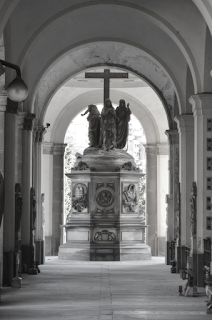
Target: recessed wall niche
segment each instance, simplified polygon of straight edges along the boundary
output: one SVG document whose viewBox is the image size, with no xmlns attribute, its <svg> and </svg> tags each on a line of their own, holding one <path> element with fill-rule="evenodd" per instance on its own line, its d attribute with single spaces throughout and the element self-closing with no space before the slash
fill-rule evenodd
<svg viewBox="0 0 212 320">
<path fill-rule="evenodd" d="M 211 138 L 207 138 L 207 151 L 212 151 L 212 139 Z"/>
<path fill-rule="evenodd" d="M 207 157 L 207 170 L 212 170 L 212 158 L 211 157 Z"/>
<path fill-rule="evenodd" d="M 211 210 L 212 208 L 211 197 L 206 197 L 206 206 L 207 210 Z"/>
<path fill-rule="evenodd" d="M 212 190 L 212 177 L 208 177 L 207 180 L 207 190 Z"/>
<path fill-rule="evenodd" d="M 206 229 L 208 230 L 212 230 L 212 217 L 206 217 Z"/>
<path fill-rule="evenodd" d="M 208 119 L 207 120 L 207 131 L 212 131 L 212 119 L 210 118 Z"/>
</svg>

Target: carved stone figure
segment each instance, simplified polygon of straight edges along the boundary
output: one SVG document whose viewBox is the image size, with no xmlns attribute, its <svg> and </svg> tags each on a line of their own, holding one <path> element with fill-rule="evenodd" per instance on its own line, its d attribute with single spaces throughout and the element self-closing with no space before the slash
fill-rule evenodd
<svg viewBox="0 0 212 320">
<path fill-rule="evenodd" d="M 100 139 L 100 143 L 99 143 L 103 150 L 109 151 L 110 149 L 114 149 L 116 146 L 116 113 L 114 107 L 113 107 L 110 99 L 106 99 L 105 102 L 104 106 L 101 113 L 101 120 Z"/>
<path fill-rule="evenodd" d="M 196 232 L 196 203 L 197 189 L 196 184 L 194 181 L 192 184 L 191 194 L 190 203 L 190 226 L 191 236 L 193 236 Z"/>
<path fill-rule="evenodd" d="M 117 133 L 116 137 L 117 147 L 119 149 L 123 149 L 125 146 L 127 141 L 129 130 L 129 126 L 128 124 L 130 120 L 130 117 L 131 111 L 129 107 L 129 102 L 126 107 L 126 105 L 125 100 L 121 99 L 119 102 L 119 106 L 116 109 L 116 127 Z"/>
<path fill-rule="evenodd" d="M 34 188 L 31 188 L 30 193 L 31 210 L 31 230 L 35 230 L 36 229 L 35 224 L 37 214 L 36 209 L 35 191 Z"/>
<path fill-rule="evenodd" d="M 138 204 L 137 194 L 135 185 L 133 184 L 129 184 L 128 186 L 124 188 L 123 195 L 123 201 L 124 211 L 127 212 L 135 212 Z"/>
<path fill-rule="evenodd" d="M 72 200 L 72 206 L 76 211 L 81 212 L 86 208 L 88 207 L 87 191 L 87 187 L 83 184 L 79 184 L 81 183 L 77 184 L 73 187 Z"/>
<path fill-rule="evenodd" d="M 83 116 L 89 112 L 89 117 L 88 115 L 87 119 L 89 123 L 88 135 L 90 144 L 89 142 L 90 147 L 98 147 L 99 145 L 100 127 L 100 113 L 96 105 L 91 104 L 91 105 L 88 106 L 88 108 L 84 114 L 81 114 L 81 116 Z"/>
</svg>

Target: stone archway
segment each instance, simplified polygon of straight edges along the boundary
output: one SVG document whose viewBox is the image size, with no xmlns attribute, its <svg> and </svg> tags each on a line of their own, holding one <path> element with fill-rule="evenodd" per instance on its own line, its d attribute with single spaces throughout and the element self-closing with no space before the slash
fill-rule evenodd
<svg viewBox="0 0 212 320">
<path fill-rule="evenodd" d="M 160 253 L 164 252 L 164 245 L 161 245 L 165 238 L 164 231 L 156 231 L 158 224 L 160 224 L 160 218 L 157 218 L 157 210 L 165 212 L 165 195 L 163 195 L 164 204 L 162 205 L 159 197 L 155 197 L 161 186 L 161 179 L 158 185 L 154 182 L 158 180 L 157 170 L 160 166 L 161 173 L 161 163 L 165 164 L 168 160 L 168 153 L 167 138 L 164 132 L 168 127 L 168 123 L 163 105 L 160 101 L 157 94 L 153 92 L 150 87 L 146 87 L 147 92 L 143 96 L 143 104 L 142 101 L 142 94 L 136 97 L 133 96 L 133 89 L 131 88 L 127 94 L 126 89 L 116 88 L 111 88 L 111 98 L 113 102 L 118 104 L 120 97 L 131 103 L 130 104 L 133 112 L 139 120 L 144 128 L 145 133 L 147 137 L 147 145 L 146 147 L 149 164 L 148 169 L 152 176 L 148 182 L 148 189 L 150 193 L 147 197 L 149 202 L 148 206 L 150 215 L 154 221 L 154 226 L 149 237 L 154 255 L 158 253 L 157 242 L 161 249 Z M 72 95 L 68 96 L 68 92 L 66 86 L 60 88 L 53 98 L 45 115 L 44 122 L 51 123 L 52 130 L 45 134 L 45 170 L 49 167 L 51 167 L 52 172 L 56 172 L 58 168 L 53 165 L 58 165 L 54 160 L 56 156 L 59 160 L 61 165 L 60 177 L 62 180 L 63 172 L 62 157 L 64 149 L 63 145 L 64 141 L 65 133 L 70 122 L 77 114 L 89 104 L 102 101 L 102 88 L 97 89 L 94 84 L 94 88 L 86 88 L 81 95 L 79 90 L 76 91 L 76 95 Z M 50 194 L 46 197 L 46 201 L 50 204 L 58 196 Z M 57 212 L 52 212 L 49 218 L 50 228 L 51 229 L 51 220 Z M 62 195 L 60 192 L 60 210 L 62 210 Z M 48 204 L 45 210 L 47 212 L 52 209 Z M 48 177 L 54 186 L 54 177 Z M 139 88 L 135 88 L 135 95 L 139 93 Z M 42 191 L 48 194 L 48 187 Z M 60 231 L 58 228 L 57 236 L 58 240 Z M 58 222 L 53 218 L 53 224 Z M 153 224 L 151 218 L 148 223 Z M 55 153 L 55 146 L 57 150 L 57 156 Z M 60 156 L 58 152 L 59 148 L 61 151 Z M 52 232 L 49 229 L 49 237 Z M 154 201 L 151 195 L 154 194 Z M 62 223 L 62 216 L 59 222 Z M 50 238 L 46 239 L 50 242 Z"/>
</svg>

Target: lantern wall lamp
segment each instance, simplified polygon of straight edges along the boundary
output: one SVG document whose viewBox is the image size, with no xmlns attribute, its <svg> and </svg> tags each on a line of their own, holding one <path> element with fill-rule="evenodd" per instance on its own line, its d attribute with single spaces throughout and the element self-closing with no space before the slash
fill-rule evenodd
<svg viewBox="0 0 212 320">
<path fill-rule="evenodd" d="M 28 89 L 25 83 L 22 79 L 21 76 L 21 72 L 19 66 L 16 65 L 6 61 L 0 59 L 0 64 L 6 67 L 8 67 L 14 69 L 16 72 L 16 77 L 7 87 L 7 94 L 10 100 L 11 100 L 15 102 L 21 102 L 23 101 L 27 98 L 28 94 Z M 1 65 L 0 71 L 0 75 L 4 73 L 3 71 L 3 67 Z"/>
</svg>

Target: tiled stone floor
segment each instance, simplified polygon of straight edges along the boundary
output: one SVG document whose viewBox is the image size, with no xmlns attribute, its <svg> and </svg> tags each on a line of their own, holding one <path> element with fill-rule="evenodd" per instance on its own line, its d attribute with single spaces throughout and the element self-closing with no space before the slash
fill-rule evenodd
<svg viewBox="0 0 212 320">
<path fill-rule="evenodd" d="M 3 288 L 0 306 L 0 320 L 10 319 L 14 320 L 47 319 L 56 320 L 60 319 L 69 320 L 120 320 L 143 319 L 196 320 L 211 319 L 211 315 L 206 315 L 206 297 L 200 292 L 198 297 L 187 297 L 179 296 L 178 291 L 179 285 L 185 285 L 184 281 L 180 279 L 179 274 L 170 274 L 170 266 L 166 266 L 163 258 L 153 257 L 151 261 L 135 262 L 75 262 L 60 260 L 55 257 L 46 257 L 46 264 L 41 266 L 41 273 L 33 276 L 23 275 L 23 283 L 21 289 Z"/>
</svg>

